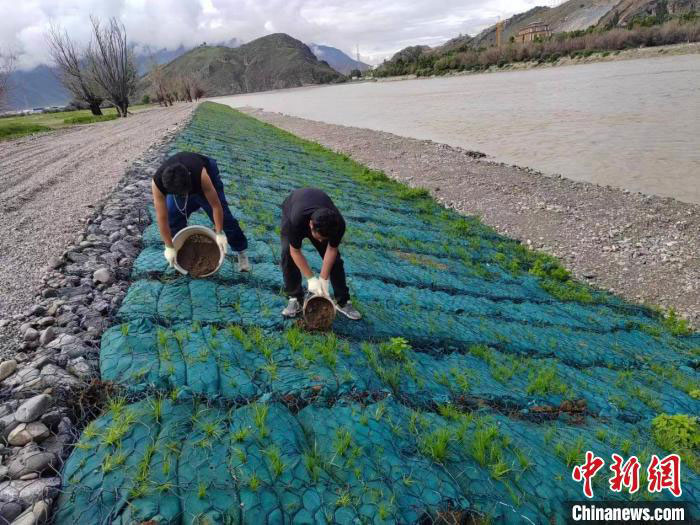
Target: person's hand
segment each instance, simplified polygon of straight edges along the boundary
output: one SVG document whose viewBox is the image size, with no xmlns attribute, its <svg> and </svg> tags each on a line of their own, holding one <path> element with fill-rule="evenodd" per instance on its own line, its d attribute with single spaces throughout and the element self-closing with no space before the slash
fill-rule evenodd
<svg viewBox="0 0 700 525">
<path fill-rule="evenodd" d="M 224 255 L 226 255 L 228 251 L 228 245 L 227 238 L 224 232 L 220 232 L 216 233 L 216 242 L 219 248 Z"/>
<path fill-rule="evenodd" d="M 310 293 L 317 295 L 323 296 L 323 287 L 321 283 L 321 279 L 314 276 L 307 279 L 307 288 Z"/>
<path fill-rule="evenodd" d="M 329 284 L 329 279 L 327 279 L 319 278 L 320 283 L 323 290 L 323 291 L 322 295 L 330 299 Z"/>
<path fill-rule="evenodd" d="M 166 260 L 171 268 L 175 266 L 174 265 L 176 260 L 176 255 L 177 253 L 174 247 L 170 246 L 166 246 L 164 252 L 164 256 Z"/>
</svg>

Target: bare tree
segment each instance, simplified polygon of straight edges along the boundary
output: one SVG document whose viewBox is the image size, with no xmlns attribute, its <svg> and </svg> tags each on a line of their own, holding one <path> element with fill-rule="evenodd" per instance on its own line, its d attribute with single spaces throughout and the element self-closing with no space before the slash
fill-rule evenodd
<svg viewBox="0 0 700 525">
<path fill-rule="evenodd" d="M 90 71 L 93 78 L 103 91 L 106 99 L 112 103 L 121 117 L 126 117 L 128 113 L 129 98 L 135 90 L 137 79 L 137 73 L 133 58 L 133 54 L 127 43 L 127 35 L 124 25 L 118 22 L 116 18 L 111 18 L 105 27 L 101 27 L 100 22 L 97 18 L 91 17 L 94 40 L 88 51 Z"/>
<path fill-rule="evenodd" d="M 100 92 L 100 88 L 95 82 L 87 68 L 87 58 L 84 50 L 79 50 L 66 32 L 55 26 L 51 26 L 46 36 L 49 46 L 50 53 L 55 64 L 58 68 L 61 82 L 77 101 L 83 102 L 88 105 L 93 115 L 102 115 L 100 106 L 104 99 Z"/>
<path fill-rule="evenodd" d="M 191 97 L 196 101 L 204 96 L 205 92 L 204 88 L 200 79 L 192 76 Z"/>
<path fill-rule="evenodd" d="M 10 75 L 14 72 L 16 60 L 16 56 L 11 52 L 6 53 L 0 52 L 0 109 L 4 109 L 7 105 L 7 100 L 10 89 Z"/>
<path fill-rule="evenodd" d="M 151 84 L 154 91 L 155 97 L 159 104 L 167 106 L 169 105 L 167 94 L 168 92 L 168 84 L 162 66 L 154 62 L 152 63 L 151 70 Z"/>
</svg>

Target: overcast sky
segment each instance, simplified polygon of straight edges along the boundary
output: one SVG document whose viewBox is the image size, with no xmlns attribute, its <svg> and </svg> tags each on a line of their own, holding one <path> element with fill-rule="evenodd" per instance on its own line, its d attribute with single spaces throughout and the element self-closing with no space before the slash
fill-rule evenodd
<svg viewBox="0 0 700 525">
<path fill-rule="evenodd" d="M 474 34 L 497 20 L 539 5 L 554 5 L 559 0 L 361 0 L 342 2 L 338 0 L 0 0 L 0 49 L 12 49 L 19 57 L 19 67 L 25 69 L 48 61 L 44 33 L 51 22 L 58 24 L 80 41 L 88 40 L 88 16 L 92 14 L 102 17 L 116 16 L 124 23 L 132 42 L 159 48 L 175 49 L 180 45 L 193 46 L 204 42 L 221 42 L 236 38 L 245 42 L 275 32 L 285 32 L 305 42 L 331 45 L 353 55 L 358 44 L 362 61 L 376 64 L 405 46 L 418 44 L 435 45 L 460 34 Z"/>
</svg>

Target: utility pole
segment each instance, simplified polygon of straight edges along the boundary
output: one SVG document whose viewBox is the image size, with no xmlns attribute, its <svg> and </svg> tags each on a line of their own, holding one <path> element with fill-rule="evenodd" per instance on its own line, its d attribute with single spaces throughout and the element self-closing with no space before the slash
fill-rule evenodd
<svg viewBox="0 0 700 525">
<path fill-rule="evenodd" d="M 360 43 L 357 43 L 356 46 L 356 58 L 357 62 L 360 62 L 359 44 Z"/>
</svg>

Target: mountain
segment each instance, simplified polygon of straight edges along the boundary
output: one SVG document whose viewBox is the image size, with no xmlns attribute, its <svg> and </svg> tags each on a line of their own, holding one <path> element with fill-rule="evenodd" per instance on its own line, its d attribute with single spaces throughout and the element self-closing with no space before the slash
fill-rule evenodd
<svg viewBox="0 0 700 525">
<path fill-rule="evenodd" d="M 10 88 L 8 104 L 10 109 L 30 109 L 35 107 L 56 106 L 66 105 L 72 98 L 59 81 L 53 69 L 45 65 L 40 65 L 29 71 L 15 71 L 10 77 Z"/>
<path fill-rule="evenodd" d="M 145 46 L 139 49 L 139 52 L 135 54 L 134 59 L 139 75 L 144 75 L 149 71 L 153 63 L 160 64 L 168 63 L 189 51 L 191 49 L 180 45 L 177 49 L 171 50 L 164 48 L 158 50 L 154 50 L 149 46 Z"/>
<path fill-rule="evenodd" d="M 363 62 L 355 60 L 342 51 L 336 48 L 312 43 L 308 46 L 317 58 L 326 62 L 334 69 L 344 75 L 349 75 L 351 71 L 356 69 L 364 72 L 371 68 L 369 65 Z"/>
<path fill-rule="evenodd" d="M 202 45 L 186 53 L 164 66 L 164 77 L 171 79 L 179 76 L 192 75 L 199 79 L 205 87 L 207 96 L 227 95 L 342 81 L 344 77 L 323 61 L 319 61 L 306 45 L 284 33 L 277 33 L 262 37 L 236 48 Z M 141 94 L 151 92 L 151 75 L 148 74 L 141 80 L 136 99 Z"/>
</svg>

